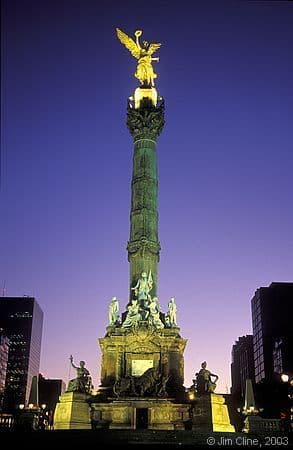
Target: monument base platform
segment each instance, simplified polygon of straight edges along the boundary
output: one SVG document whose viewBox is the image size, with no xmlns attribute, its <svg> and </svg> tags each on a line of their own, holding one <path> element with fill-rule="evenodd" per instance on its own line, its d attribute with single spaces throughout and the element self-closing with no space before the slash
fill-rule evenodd
<svg viewBox="0 0 293 450">
<path fill-rule="evenodd" d="M 162 399 L 156 398 L 135 398 L 131 397 L 104 402 L 88 402 L 89 396 L 85 394 L 74 392 L 67 392 L 60 396 L 54 415 L 54 430 L 79 429 L 101 429 L 134 430 L 138 429 L 153 430 L 185 430 L 190 429 L 201 432 L 235 432 L 235 428 L 231 425 L 227 406 L 223 395 L 217 394 L 208 394 L 197 397 L 194 403 L 175 403 L 173 399 L 166 398 Z"/>
<path fill-rule="evenodd" d="M 110 403 L 92 403 L 91 421 L 94 428 L 126 429 L 173 430 L 178 429 L 184 430 L 190 418 L 190 405 L 173 403 L 170 399 L 146 398 L 141 398 L 137 399 L 129 398 L 125 398 L 120 400 L 115 400 Z"/>
<path fill-rule="evenodd" d="M 57 403 L 54 416 L 54 430 L 79 429 L 91 429 L 90 414 L 90 408 L 87 400 L 89 396 L 86 394 L 75 392 L 66 392 L 59 397 L 59 403 Z"/>
</svg>

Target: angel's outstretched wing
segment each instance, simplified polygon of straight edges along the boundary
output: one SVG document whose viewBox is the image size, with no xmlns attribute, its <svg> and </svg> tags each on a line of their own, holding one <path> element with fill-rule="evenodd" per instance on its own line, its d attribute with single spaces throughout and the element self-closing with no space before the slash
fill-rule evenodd
<svg viewBox="0 0 293 450">
<path fill-rule="evenodd" d="M 123 32 L 118 28 L 116 28 L 117 35 L 122 44 L 128 49 L 135 58 L 139 59 L 140 55 L 140 50 L 135 41 Z"/>
<path fill-rule="evenodd" d="M 151 55 L 161 47 L 161 43 L 151 43 L 148 48 L 148 54 Z"/>
</svg>

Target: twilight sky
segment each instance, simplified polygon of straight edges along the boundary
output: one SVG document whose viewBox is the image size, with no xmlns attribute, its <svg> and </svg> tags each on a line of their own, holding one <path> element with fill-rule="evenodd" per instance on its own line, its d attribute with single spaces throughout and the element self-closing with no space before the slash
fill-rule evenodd
<svg viewBox="0 0 293 450">
<path fill-rule="evenodd" d="M 166 103 L 166 126 L 158 141 L 159 200 L 159 235 L 162 249 L 159 267 L 159 301 L 164 312 L 171 295 L 176 299 L 181 336 L 188 339 L 185 355 L 185 385 L 189 386 L 202 361 L 206 360 L 211 371 L 220 375 L 217 392 L 226 392 L 230 387 L 231 348 L 237 337 L 251 333 L 250 301 L 256 289 L 276 281 L 293 281 L 293 240 L 292 176 L 293 170 L 292 93 L 293 3 L 284 1 L 150 1 L 143 3 L 130 0 L 6 0 L 3 7 L 2 56 L 2 127 L 0 251 L 0 284 L 6 284 L 6 296 L 35 295 L 44 313 L 41 371 L 47 378 L 62 378 L 66 382 L 76 374 L 69 372 L 69 354 L 77 361 L 84 358 L 97 388 L 100 374 L 100 351 L 96 338 L 104 336 L 108 320 L 108 307 L 112 296 L 118 296 L 121 313 L 127 304 L 129 273 L 126 248 L 129 235 L 130 189 L 133 150 L 132 139 L 126 127 L 126 99 L 139 84 L 134 76 L 136 61 L 116 38 L 115 26 L 133 36 L 135 29 L 142 29 L 144 40 L 162 43 L 155 69 L 158 74 L 156 86 Z"/>
</svg>

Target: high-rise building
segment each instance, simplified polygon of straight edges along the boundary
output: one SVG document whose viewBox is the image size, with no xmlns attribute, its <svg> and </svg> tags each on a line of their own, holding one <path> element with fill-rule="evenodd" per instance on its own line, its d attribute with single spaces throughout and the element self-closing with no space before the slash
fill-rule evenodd
<svg viewBox="0 0 293 450">
<path fill-rule="evenodd" d="M 5 384 L 7 369 L 8 358 L 9 346 L 9 340 L 7 336 L 5 335 L 4 331 L 1 327 L 0 330 L 0 411 L 1 411 L 3 407 L 3 403 Z"/>
<path fill-rule="evenodd" d="M 45 409 L 49 412 L 54 413 L 55 407 L 59 399 L 59 396 L 65 392 L 66 387 L 64 381 L 60 379 L 45 379 L 40 373 L 38 382 L 39 400 L 39 405 L 46 405 Z"/>
<path fill-rule="evenodd" d="M 284 371 L 293 372 L 293 357 L 292 344 L 293 328 L 292 324 L 293 310 L 293 283 L 279 282 L 272 282 L 269 287 L 261 287 L 257 289 L 251 302 L 252 310 L 253 341 L 254 353 L 255 377 L 256 384 L 263 380 L 269 381 L 275 378 L 275 374 Z M 291 352 L 289 348 L 291 344 Z"/>
<path fill-rule="evenodd" d="M 38 377 L 40 360 L 43 319 L 43 313 L 35 298 L 29 297 L 0 297 L 0 327 L 4 329 L 6 334 L 10 341 L 4 396 L 4 407 L 6 411 L 14 410 L 20 404 L 28 405 L 33 377 Z"/>
<path fill-rule="evenodd" d="M 292 346 L 293 338 L 293 328 L 292 324 L 293 310 L 293 283 L 279 282 L 273 282 L 267 287 L 261 287 L 257 289 L 251 302 L 252 310 L 253 340 L 255 373 L 256 389 L 256 397 L 259 406 L 263 408 L 265 416 L 279 418 L 282 409 L 287 408 L 287 388 L 281 380 L 281 373 L 293 374 L 293 351 Z"/>
<path fill-rule="evenodd" d="M 244 404 L 246 384 L 246 380 L 249 379 L 254 383 L 255 381 L 254 369 L 253 346 L 253 335 L 246 335 L 239 338 L 235 343 L 232 348 L 231 378 L 232 383 L 231 390 L 231 395 L 232 393 L 234 403 L 239 406 Z"/>
<path fill-rule="evenodd" d="M 282 374 L 293 374 L 292 368 L 293 366 L 292 358 L 293 352 L 293 334 L 289 336 L 283 336 L 275 339 L 273 353 L 273 369 L 275 373 Z"/>
</svg>

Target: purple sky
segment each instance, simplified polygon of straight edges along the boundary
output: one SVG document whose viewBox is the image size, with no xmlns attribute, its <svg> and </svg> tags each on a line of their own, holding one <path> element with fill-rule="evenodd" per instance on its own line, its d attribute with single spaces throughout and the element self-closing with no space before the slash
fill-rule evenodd
<svg viewBox="0 0 293 450">
<path fill-rule="evenodd" d="M 292 93 L 293 3 L 276 1 L 208 2 L 150 0 L 142 5 L 138 1 L 102 0 L 52 0 L 48 1 L 11 0 L 4 2 L 2 127 L 0 283 L 6 283 L 7 296 L 35 295 L 44 313 L 41 371 L 45 377 L 69 379 L 69 354 L 77 361 L 84 358 L 97 388 L 100 374 L 100 351 L 96 338 L 104 336 L 108 318 L 108 306 L 112 296 L 117 296 L 123 312 L 127 303 L 129 272 L 126 248 L 129 235 L 130 189 L 132 165 L 132 139 L 126 127 L 126 99 L 139 84 L 134 77 L 135 61 L 114 35 L 117 26 L 130 35 L 139 27 L 149 42 L 163 42 L 155 68 L 158 75 L 156 86 L 166 102 L 166 126 L 158 142 L 159 193 L 159 235 L 162 249 L 159 267 L 159 301 L 164 312 L 171 295 L 176 298 L 181 336 L 188 339 L 185 355 L 185 385 L 189 386 L 202 361 L 207 360 L 209 368 L 220 376 L 217 392 L 226 392 L 230 387 L 231 348 L 237 337 L 251 332 L 250 300 L 258 287 L 268 285 L 273 281 L 293 281 L 292 132 L 293 97 Z"/>
</svg>

